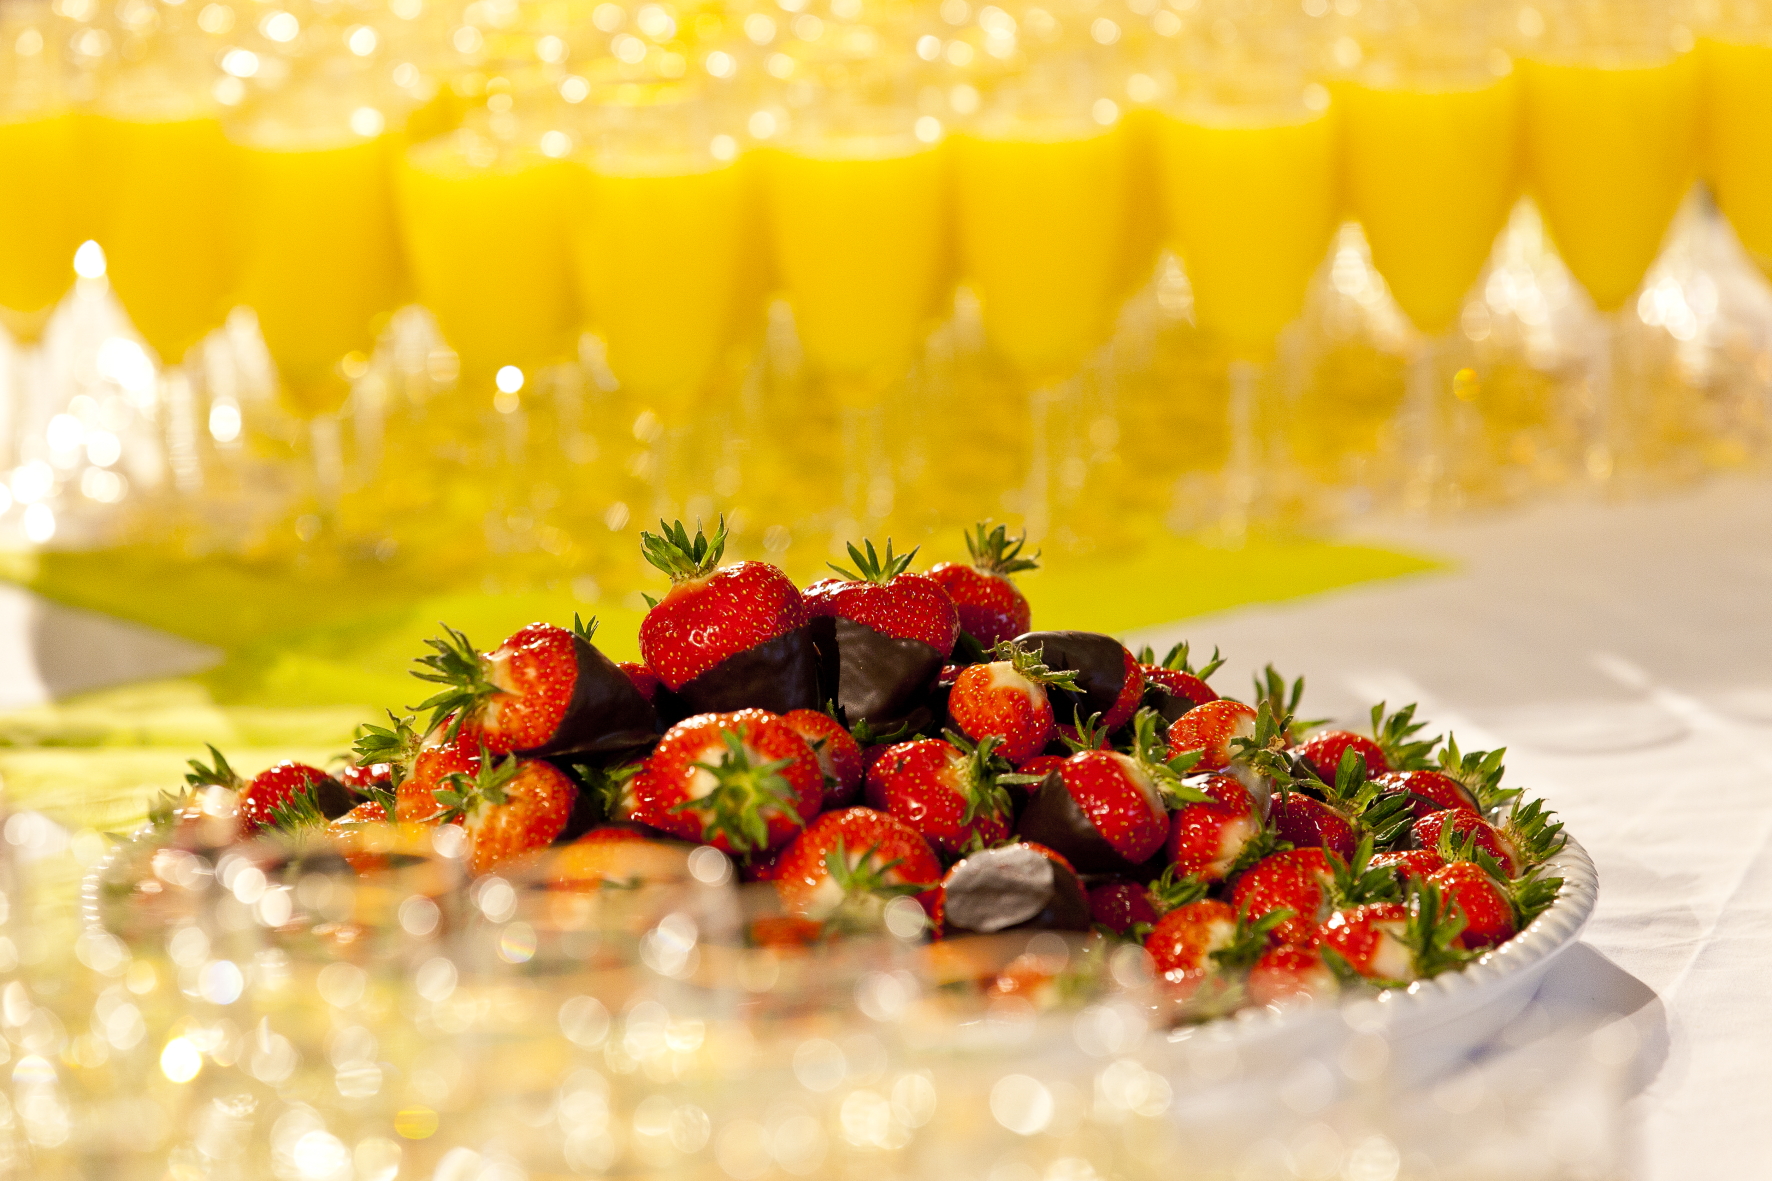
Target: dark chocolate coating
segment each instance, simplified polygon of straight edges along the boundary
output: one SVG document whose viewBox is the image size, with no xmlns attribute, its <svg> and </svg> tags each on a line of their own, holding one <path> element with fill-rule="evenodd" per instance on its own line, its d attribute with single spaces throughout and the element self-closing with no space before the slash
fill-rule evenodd
<svg viewBox="0 0 1772 1181">
<path fill-rule="evenodd" d="M 328 819 L 335 819 L 346 814 L 362 801 L 354 796 L 344 785 L 328 776 L 315 785 L 313 793 L 315 803 L 323 815 Z"/>
<path fill-rule="evenodd" d="M 943 659 L 938 650 L 919 640 L 894 638 L 853 620 L 837 617 L 832 628 L 837 667 L 835 698 L 850 725 L 866 720 L 877 729 L 887 728 L 915 713 L 942 670 Z"/>
<path fill-rule="evenodd" d="M 1102 634 L 1077 631 L 1028 632 L 1016 638 L 1016 644 L 1026 650 L 1041 649 L 1041 661 L 1052 670 L 1075 670 L 1081 693 L 1049 688 L 1056 722 L 1074 725 L 1074 719 L 1087 720 L 1093 713 L 1108 714 L 1117 700 L 1126 680 L 1125 648 L 1118 640 Z"/>
<path fill-rule="evenodd" d="M 623 750 L 652 742 L 659 729 L 658 714 L 618 665 L 579 636 L 573 636 L 577 672 L 571 699 L 553 736 L 546 744 L 519 753 L 531 757 L 546 757 Z"/>
<path fill-rule="evenodd" d="M 954 866 L 944 882 L 943 917 L 948 931 L 992 933 L 1013 928 L 1032 928 L 1089 931 L 1092 918 L 1083 888 L 1077 876 L 1051 859 L 1025 845 L 1011 844 L 972 854 Z"/>
<path fill-rule="evenodd" d="M 733 655 L 672 693 L 661 684 L 658 699 L 659 711 L 667 724 L 698 714 L 758 708 L 782 715 L 796 709 L 820 709 L 818 656 L 809 626 L 803 626 L 751 649 Z"/>
<path fill-rule="evenodd" d="M 1054 769 L 1038 786 L 1017 822 L 1016 833 L 1024 839 L 1042 844 L 1065 856 L 1081 873 L 1130 873 L 1136 868 L 1115 850 L 1076 804 L 1058 771 Z"/>
<path fill-rule="evenodd" d="M 1147 680 L 1143 701 L 1143 705 L 1156 709 L 1165 724 L 1173 723 L 1194 707 L 1196 703 L 1184 696 L 1172 692 L 1165 686 Z"/>
</svg>

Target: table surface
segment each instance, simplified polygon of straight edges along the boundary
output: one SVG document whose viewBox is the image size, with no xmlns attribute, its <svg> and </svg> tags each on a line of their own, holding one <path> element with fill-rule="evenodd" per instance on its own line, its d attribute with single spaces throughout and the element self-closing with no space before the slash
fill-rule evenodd
<svg viewBox="0 0 1772 1181">
<path fill-rule="evenodd" d="M 1233 693 L 1267 660 L 1308 679 L 1307 707 L 1316 715 L 1361 722 L 1372 701 L 1417 701 L 1435 729 L 1451 729 L 1466 749 L 1506 745 L 1511 781 L 1545 797 L 1594 856 L 1601 876 L 1600 901 L 1580 948 L 1564 959 L 1507 1036 L 1517 1043 L 1550 1028 L 1595 1028 L 1628 1014 L 1642 1034 L 1629 1123 L 1638 1128 L 1639 1176 L 1655 1179 L 1764 1176 L 1764 1144 L 1744 1113 L 1772 1096 L 1772 1010 L 1762 1000 L 1772 966 L 1772 581 L 1772 485 L 1732 479 L 1646 503 L 1558 503 L 1491 518 L 1382 528 L 1370 541 L 1447 556 L 1453 569 L 1358 586 L 1298 601 L 1242 608 L 1133 633 L 1129 640 L 1159 647 L 1185 637 L 1199 654 L 1219 645 L 1230 661 L 1213 680 Z M 13 588 L 0 591 L 0 707 L 135 678 L 179 676 L 212 657 L 198 646 L 96 616 L 52 606 Z M 154 768 L 178 766 L 168 749 L 150 756 Z M 1215 571 L 1203 563 L 1185 576 L 1211 581 Z"/>
</svg>

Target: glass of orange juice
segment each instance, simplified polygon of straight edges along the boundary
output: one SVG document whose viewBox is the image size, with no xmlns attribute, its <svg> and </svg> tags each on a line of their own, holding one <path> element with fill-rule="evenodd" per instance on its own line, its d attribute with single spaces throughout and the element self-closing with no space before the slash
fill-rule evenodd
<svg viewBox="0 0 1772 1181">
<path fill-rule="evenodd" d="M 1647 0 L 1616 0 L 1602 7 L 1570 2 L 1535 7 L 1534 39 L 1522 57 L 1527 180 L 1557 251 L 1605 321 L 1605 341 L 1591 375 L 1594 410 L 1586 466 L 1593 480 L 1610 480 L 1621 462 L 1634 466 L 1641 446 L 1643 403 L 1656 393 L 1645 377 L 1626 317 L 1645 275 L 1659 253 L 1673 215 L 1693 183 L 1697 159 L 1699 68 L 1693 37 L 1671 6 Z"/>
<path fill-rule="evenodd" d="M 74 281 L 73 256 L 85 232 L 79 216 L 84 184 L 82 120 L 70 99 L 62 54 L 63 25 L 47 3 L 27 2 L 0 7 L 0 176 L 7 178 L 0 185 L 0 325 L 11 338 L 12 365 L 0 411 L 0 482 L 10 480 L 11 488 L 0 500 L 0 512 L 12 508 L 14 490 L 29 501 L 20 510 L 22 531 L 30 541 L 43 542 L 55 533 L 54 485 L 57 479 L 46 428 L 59 406 L 39 346 L 50 316 Z M 10 478 L 28 462 L 32 470 L 21 479 Z"/>
<path fill-rule="evenodd" d="M 1336 226 L 1336 117 L 1330 90 L 1310 78 L 1305 67 L 1305 30 L 1288 19 L 1234 3 L 1199 10 L 1196 35 L 1176 38 L 1174 96 L 1164 114 L 1159 149 L 1170 243 L 1186 269 L 1198 329 L 1217 342 L 1229 365 L 1231 453 L 1227 475 L 1226 531 L 1241 535 L 1254 507 L 1258 468 L 1257 399 L 1283 330 L 1298 318 Z"/>
<path fill-rule="evenodd" d="M 403 264 L 395 222 L 391 170 L 406 96 L 385 82 L 374 27 L 318 11 L 296 37 L 262 46 L 267 56 L 277 52 L 276 85 L 256 90 L 224 123 L 238 166 L 239 298 L 252 309 L 277 371 L 284 406 L 308 424 L 316 497 L 324 510 L 335 505 L 343 478 L 338 416 L 375 348 L 379 332 L 404 294 Z"/>
<path fill-rule="evenodd" d="M 1029 537 L 1038 540 L 1049 529 L 1055 440 L 1049 439 L 1045 420 L 1054 410 L 1070 407 L 1076 392 L 1067 387 L 1082 366 L 1111 335 L 1129 281 L 1134 138 L 1126 118 L 1126 105 L 1114 83 L 1110 28 L 1120 27 L 1092 4 L 1006 4 L 981 8 L 971 37 L 949 44 L 968 46 L 972 69 L 957 91 L 960 104 L 952 143 L 960 275 L 977 298 L 983 337 L 992 361 L 1006 371 L 1006 381 L 988 384 L 967 400 L 1002 421 L 1027 423 L 1026 473 L 1021 507 Z M 1005 403 L 986 409 L 975 400 L 996 384 Z M 975 486 L 967 490 L 978 498 L 998 490 Z"/>
<path fill-rule="evenodd" d="M 195 493 L 204 485 L 208 443 L 200 343 L 223 322 L 236 300 L 238 273 L 238 155 L 221 126 L 228 103 L 241 97 L 241 80 L 218 69 L 223 46 L 219 36 L 202 28 L 192 6 L 158 2 L 121 12 L 114 30 L 115 51 L 99 79 L 90 122 L 98 231 L 110 286 L 160 365 L 155 414 L 163 430 L 167 464 L 178 492 Z"/>
<path fill-rule="evenodd" d="M 1343 182 L 1349 210 L 1364 230 L 1374 265 L 1417 333 L 1407 398 L 1414 421 L 1406 469 L 1413 501 L 1434 492 L 1449 456 L 1438 428 L 1451 386 L 1439 370 L 1451 353 L 1458 316 L 1519 194 L 1519 107 L 1517 77 L 1511 60 L 1489 35 L 1496 10 L 1492 4 L 1402 5 L 1378 1 L 1363 8 L 1366 26 L 1358 64 L 1333 83 L 1341 113 Z"/>
<path fill-rule="evenodd" d="M 858 526 L 879 525 L 893 507 L 892 477 L 883 424 L 887 401 L 909 397 L 907 379 L 932 328 L 947 315 L 953 284 L 950 220 L 950 148 L 942 108 L 920 84 L 927 65 L 916 53 L 918 14 L 891 4 L 834 0 L 766 15 L 768 26 L 746 17 L 762 47 L 765 85 L 755 97 L 745 126 L 761 157 L 774 278 L 792 320 L 803 381 L 787 383 L 774 402 L 783 421 L 841 460 L 809 465 L 792 457 L 782 502 L 818 533 L 859 535 Z M 771 365 L 785 367 L 794 361 L 777 349 Z"/>
<path fill-rule="evenodd" d="M 718 495 L 723 510 L 738 491 L 741 472 L 736 465 L 698 462 L 703 453 L 717 456 L 736 425 L 732 419 L 746 359 L 760 338 L 769 279 L 756 155 L 744 150 L 747 138 L 740 107 L 731 94 L 739 63 L 719 28 L 697 30 L 690 11 L 656 4 L 602 10 L 597 37 L 582 41 L 572 68 L 588 82 L 581 145 L 571 160 L 576 188 L 568 220 L 579 299 L 587 327 L 598 337 L 625 423 L 657 421 L 644 471 L 655 516 L 696 516 L 687 507 L 699 497 Z"/>
<path fill-rule="evenodd" d="M 1702 80 L 1703 171 L 1719 208 L 1725 214 L 1751 260 L 1772 279 L 1772 119 L 1765 115 L 1772 107 L 1772 6 L 1760 0 L 1731 0 L 1717 6 L 1715 17 L 1702 32 L 1699 47 Z"/>
</svg>

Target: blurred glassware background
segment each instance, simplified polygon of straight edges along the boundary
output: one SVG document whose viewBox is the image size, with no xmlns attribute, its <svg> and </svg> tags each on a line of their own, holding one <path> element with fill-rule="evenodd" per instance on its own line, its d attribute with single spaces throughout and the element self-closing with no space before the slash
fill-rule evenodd
<svg viewBox="0 0 1772 1181">
<path fill-rule="evenodd" d="M 1322 530 L 1373 512 L 1454 510 L 1590 489 L 1629 494 L 1767 460 L 1766 401 L 1772 382 L 1772 184 L 1767 139 L 1772 13 L 1751 2 L 1271 0 L 1069 0 L 1041 5 L 814 0 L 673 3 L 387 0 L 12 0 L 0 14 L 0 289 L 7 334 L 0 539 L 44 547 L 143 544 L 264 559 L 399 563 L 441 581 L 633 591 L 639 564 L 606 535 L 655 516 L 729 517 L 737 549 L 812 566 L 862 531 L 914 541 L 988 515 L 1011 520 L 1055 553 L 1121 552 L 1162 527 L 1220 538 Z"/>
</svg>

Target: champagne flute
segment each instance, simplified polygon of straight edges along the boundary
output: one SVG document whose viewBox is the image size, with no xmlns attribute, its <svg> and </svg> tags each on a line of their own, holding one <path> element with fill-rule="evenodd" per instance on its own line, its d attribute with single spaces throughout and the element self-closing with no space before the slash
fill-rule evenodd
<svg viewBox="0 0 1772 1181">
<path fill-rule="evenodd" d="M 100 83 L 94 122 L 96 168 L 101 178 L 100 233 L 110 285 L 162 367 L 155 413 L 164 415 L 165 444 L 176 489 L 189 493 L 202 487 L 198 386 L 202 371 L 195 347 L 226 318 L 236 289 L 237 253 L 233 222 L 236 211 L 237 156 L 221 127 L 222 100 L 237 94 L 217 70 L 218 45 L 198 26 L 190 6 L 152 0 L 119 13 L 114 63 Z"/>
<path fill-rule="evenodd" d="M 403 273 L 395 226 L 390 170 L 405 97 L 380 78 L 376 28 L 322 8 L 281 10 L 258 52 L 277 69 L 230 56 L 238 69 L 250 68 L 260 87 L 228 118 L 226 129 L 239 159 L 240 298 L 253 309 L 277 371 L 284 406 L 307 424 L 315 499 L 328 516 L 336 506 L 344 473 L 338 416 L 351 390 L 351 376 L 364 370 L 381 328 L 403 294 Z"/>
<path fill-rule="evenodd" d="M 1131 244 L 1131 187 L 1134 140 L 1115 92 L 1108 46 L 1119 37 L 1119 25 L 1092 5 L 991 6 L 980 10 L 977 60 L 991 65 L 974 73 L 984 93 L 953 141 L 958 235 L 963 274 L 980 304 L 984 337 L 990 351 L 1011 373 L 1011 402 L 994 410 L 1002 423 L 1029 422 L 1032 443 L 1022 507 L 1028 535 L 1039 540 L 1050 527 L 1051 442 L 1046 421 L 1055 406 L 1075 399 L 1073 375 L 1110 335 L 1125 291 Z"/>
<path fill-rule="evenodd" d="M 834 466 L 786 462 L 798 474 L 800 505 L 840 505 L 839 519 L 819 522 L 839 541 L 860 531 L 851 523 L 882 518 L 893 502 L 882 427 L 885 400 L 904 383 L 952 290 L 947 132 L 920 85 L 926 65 L 915 53 L 916 17 L 885 2 L 834 1 L 794 7 L 795 15 L 769 18 L 774 39 L 764 67 L 775 84 L 748 118 L 748 131 L 767 151 L 765 182 L 774 265 L 811 381 L 776 416 L 805 432 L 823 433 L 842 462 Z M 802 432 L 793 441 L 798 456 L 821 446 Z"/>
<path fill-rule="evenodd" d="M 1523 75 L 1528 182 L 1558 253 L 1600 312 L 1603 341 L 1590 375 L 1592 420 L 1585 469 L 1597 483 L 1612 480 L 1620 464 L 1636 470 L 1642 463 L 1644 400 L 1651 393 L 1636 366 L 1628 310 L 1693 179 L 1696 162 L 1698 68 L 1691 34 L 1668 5 L 1638 0 L 1615 0 L 1603 6 L 1566 2 L 1541 6 L 1542 31 L 1525 55 Z"/>
<path fill-rule="evenodd" d="M 1283 329 L 1297 319 L 1336 225 L 1335 113 L 1329 90 L 1311 80 L 1305 68 L 1305 31 L 1295 21 L 1268 18 L 1243 3 L 1203 6 L 1195 36 L 1178 38 L 1171 67 L 1177 77 L 1159 143 L 1171 242 L 1186 268 L 1197 326 L 1220 344 L 1229 361 L 1231 453 L 1227 475 L 1225 531 L 1235 538 L 1246 532 L 1258 493 L 1258 397 Z"/>
<path fill-rule="evenodd" d="M 11 484 L 0 483 L 0 513 L 23 500 L 20 526 L 28 542 L 43 543 L 55 533 L 54 490 L 57 479 L 46 428 L 56 410 L 41 341 L 51 314 L 74 282 L 73 257 L 86 229 L 80 217 L 85 177 L 79 165 L 83 148 L 82 120 L 69 96 L 62 50 L 67 30 L 49 4 L 28 0 L 0 8 L 0 173 L 9 178 L 0 185 L 0 324 L 10 336 L 11 367 L 6 376 L 7 395 L 0 407 L 0 468 Z"/>
<path fill-rule="evenodd" d="M 651 466 L 654 516 L 680 516 L 689 501 L 712 490 L 728 497 L 738 489 L 733 470 L 710 482 L 702 449 L 713 459 L 730 431 L 731 385 L 742 371 L 742 343 L 759 337 L 767 285 L 756 155 L 739 150 L 744 132 L 729 90 L 739 64 L 718 40 L 690 49 L 674 9 L 652 4 L 601 18 L 611 29 L 574 64 L 580 74 L 597 80 L 585 126 L 584 147 L 572 160 L 578 187 L 571 223 L 578 291 L 588 324 L 602 342 L 604 363 L 624 396 L 628 422 L 648 412 L 660 420 L 662 453 Z M 697 427 L 706 427 L 711 437 L 690 442 Z"/>
<path fill-rule="evenodd" d="M 1482 270 L 1519 191 L 1517 83 L 1511 61 L 1486 36 L 1492 5 L 1408 6 L 1380 3 L 1366 7 L 1368 35 L 1359 65 L 1335 85 L 1342 116 L 1344 178 L 1350 209 L 1363 228 L 1375 267 L 1419 334 L 1408 377 L 1408 399 L 1417 421 L 1410 466 L 1416 501 L 1435 489 L 1441 465 L 1458 461 L 1439 441 L 1437 428 L 1451 383 L 1440 369 L 1454 344 L 1453 331 L 1469 291 Z M 1467 470 L 1456 477 L 1467 481 L 1478 473 Z"/>
</svg>

